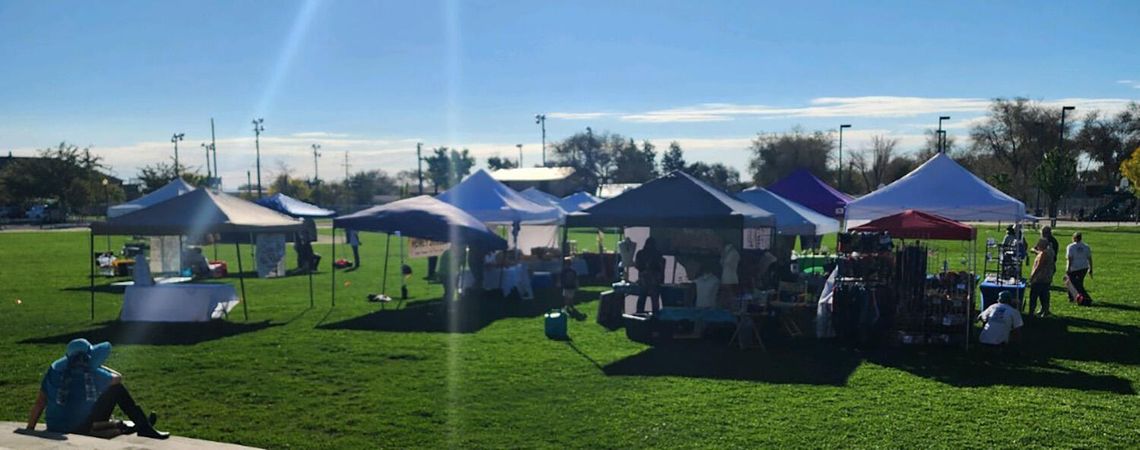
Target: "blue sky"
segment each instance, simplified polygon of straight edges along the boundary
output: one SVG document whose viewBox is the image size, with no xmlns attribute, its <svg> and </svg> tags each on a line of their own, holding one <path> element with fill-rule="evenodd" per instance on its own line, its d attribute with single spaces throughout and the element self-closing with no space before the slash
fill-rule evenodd
<svg viewBox="0 0 1140 450">
<path fill-rule="evenodd" d="M 758 133 L 785 131 L 798 124 L 811 131 L 852 123 L 844 147 L 857 151 L 875 133 L 895 137 L 910 151 L 942 113 L 951 115 L 950 133 L 962 140 L 971 120 L 983 113 L 988 97 L 1024 96 L 1053 104 L 1112 110 L 1140 97 L 1139 2 L 809 2 L 576 2 L 184 1 L 58 2 L 0 1 L 0 149 L 25 154 L 63 140 L 93 147 L 123 176 L 132 176 L 140 165 L 171 157 L 170 134 L 184 131 L 183 160 L 201 166 L 200 143 L 209 139 L 209 118 L 217 122 L 219 165 L 231 188 L 253 164 L 251 118 L 264 117 L 262 170 L 272 174 L 282 162 L 298 176 L 312 176 L 311 143 L 323 145 L 322 179 L 342 173 L 343 152 L 348 150 L 353 170 L 381 168 L 391 171 L 414 167 L 414 144 L 467 146 L 480 157 L 517 155 L 515 144 L 524 144 L 526 165 L 539 162 L 539 132 L 532 115 L 546 112 L 549 142 L 590 126 L 665 145 L 679 139 L 689 158 L 746 167 L 748 141 Z"/>
</svg>

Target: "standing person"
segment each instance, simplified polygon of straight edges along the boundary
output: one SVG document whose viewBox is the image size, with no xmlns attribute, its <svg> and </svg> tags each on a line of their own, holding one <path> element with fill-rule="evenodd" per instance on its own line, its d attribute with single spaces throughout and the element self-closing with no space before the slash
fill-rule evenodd
<svg viewBox="0 0 1140 450">
<path fill-rule="evenodd" d="M 111 343 L 105 342 L 93 346 L 85 339 L 75 339 L 68 344 L 65 356 L 53 362 L 43 378 L 36 402 L 29 415 L 27 430 L 34 430 L 42 413 L 46 410 L 46 423 L 48 431 L 63 433 L 94 434 L 109 429 L 112 436 L 122 433 L 136 432 L 140 436 L 165 440 L 170 434 L 153 428 L 157 418 L 153 413 L 148 417 L 135 402 L 123 384 L 121 374 L 103 365 L 110 353 Z M 111 414 L 117 405 L 134 423 L 133 427 L 125 424 L 111 423 Z"/>
<path fill-rule="evenodd" d="M 1053 257 L 1054 263 L 1059 254 L 1060 249 L 1058 240 L 1053 236 L 1052 230 L 1050 226 L 1046 225 L 1041 228 L 1041 235 L 1043 239 L 1047 240 L 1051 247 L 1053 251 Z"/>
<path fill-rule="evenodd" d="M 1086 275 L 1091 276 L 1093 272 L 1093 261 L 1091 253 L 1091 249 L 1087 244 L 1083 243 L 1083 237 L 1081 232 L 1075 232 L 1072 238 L 1073 242 L 1067 246 L 1066 252 L 1067 262 L 1066 270 L 1068 279 L 1078 294 L 1083 296 L 1087 299 L 1091 298 L 1085 288 L 1084 281 Z M 1077 300 L 1069 293 L 1069 300 L 1073 301 Z"/>
<path fill-rule="evenodd" d="M 353 255 L 353 268 L 357 270 L 360 266 L 359 247 L 361 244 L 359 238 L 358 230 L 346 229 L 345 231 L 347 243 L 351 246 Z"/>
<path fill-rule="evenodd" d="M 579 283 L 578 274 L 572 267 L 572 257 L 565 257 L 563 260 L 562 269 L 559 278 L 565 309 L 574 316 L 578 316 L 581 314 L 576 308 L 574 302 Z"/>
<path fill-rule="evenodd" d="M 999 292 L 998 302 L 990 306 L 978 316 L 978 320 L 982 321 L 984 325 L 979 338 L 981 345 L 993 347 L 1003 347 L 1011 341 L 1011 334 L 1015 341 L 1019 337 L 1016 333 L 1023 325 L 1023 320 L 1018 310 L 1010 305 L 1012 294 L 1007 290 Z"/>
<path fill-rule="evenodd" d="M 1044 239 L 1039 239 L 1034 248 L 1037 254 L 1030 274 L 1030 288 L 1029 311 L 1030 317 L 1035 314 L 1037 299 L 1041 301 L 1041 307 L 1040 317 L 1047 317 L 1051 315 L 1050 306 L 1050 288 L 1055 270 L 1055 255 L 1050 243 Z"/>
<path fill-rule="evenodd" d="M 660 311 L 661 307 L 660 286 L 664 280 L 664 257 L 657 248 L 655 238 L 648 237 L 643 248 L 636 253 L 635 264 L 638 270 L 638 283 L 640 287 L 636 310 L 638 314 L 646 312 L 645 302 L 648 297 L 654 312 Z"/>
</svg>

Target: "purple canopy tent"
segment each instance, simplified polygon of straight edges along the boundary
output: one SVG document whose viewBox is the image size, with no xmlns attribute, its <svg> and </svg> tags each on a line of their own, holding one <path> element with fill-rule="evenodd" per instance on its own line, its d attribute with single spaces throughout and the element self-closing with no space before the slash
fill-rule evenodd
<svg viewBox="0 0 1140 450">
<path fill-rule="evenodd" d="M 768 191 L 772 192 L 786 199 L 791 200 L 828 217 L 839 218 L 844 217 L 844 209 L 848 203 L 854 200 L 852 197 L 839 191 L 819 179 L 806 169 L 799 169 L 768 187 Z"/>
</svg>

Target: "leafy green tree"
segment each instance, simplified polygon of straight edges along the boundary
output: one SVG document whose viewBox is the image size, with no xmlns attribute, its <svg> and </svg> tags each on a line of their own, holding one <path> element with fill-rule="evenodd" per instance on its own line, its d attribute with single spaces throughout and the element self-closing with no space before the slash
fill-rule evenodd
<svg viewBox="0 0 1140 450">
<path fill-rule="evenodd" d="M 1046 107 L 1040 103 L 1023 98 L 1006 99 L 998 98 L 991 103 L 989 114 L 984 120 L 971 128 L 970 134 L 974 151 L 993 156 L 993 161 L 1000 165 L 995 170 L 1010 173 L 1011 183 L 1005 191 L 1024 200 L 1029 198 L 1033 190 L 1034 168 L 1040 165 L 1047 149 L 1060 148 L 1060 108 Z M 1073 126 L 1071 121 L 1065 127 Z"/>
<path fill-rule="evenodd" d="M 1077 178 L 1077 160 L 1074 152 L 1054 148 L 1049 151 L 1034 171 L 1034 177 L 1037 184 L 1048 199 L 1048 211 L 1051 222 L 1055 227 L 1057 211 L 1057 203 L 1063 196 L 1073 191 Z"/>
<path fill-rule="evenodd" d="M 743 186 L 740 180 L 740 174 L 735 168 L 729 167 L 721 163 L 717 163 L 709 164 L 701 162 L 696 162 L 689 165 L 685 171 L 689 174 L 724 191 L 733 192 L 740 190 Z"/>
<path fill-rule="evenodd" d="M 168 184 L 178 178 L 173 164 L 161 162 L 144 166 L 137 171 L 136 178 L 143 183 L 143 193 L 150 193 Z M 206 186 L 208 181 L 204 175 L 199 174 L 197 170 L 192 171 L 188 171 L 186 166 L 180 164 L 179 168 L 182 169 L 181 178 L 188 183 L 195 186 Z"/>
<path fill-rule="evenodd" d="M 626 145 L 627 139 L 623 136 L 606 132 L 598 134 L 593 132 L 591 128 L 587 127 L 585 132 L 579 132 L 553 145 L 550 165 L 574 168 L 576 172 L 582 179 L 587 191 L 594 190 L 598 185 L 611 182 L 613 173 L 616 166 L 615 161 L 617 153 Z"/>
<path fill-rule="evenodd" d="M 683 155 L 683 151 L 680 145 L 677 141 L 672 141 L 669 145 L 669 149 L 663 154 L 661 162 L 661 172 L 667 174 L 676 171 L 686 169 L 686 163 Z"/>
<path fill-rule="evenodd" d="M 834 143 L 830 135 L 820 131 L 805 133 L 802 128 L 797 127 L 787 133 L 759 135 L 753 140 L 749 148 L 752 155 L 749 166 L 754 184 L 763 186 L 770 184 L 803 167 L 818 177 L 829 179 L 828 163 Z"/>
<path fill-rule="evenodd" d="M 460 151 L 445 147 L 433 148 L 433 155 L 423 158 L 428 166 L 427 173 L 437 194 L 441 188 L 448 189 L 470 173 L 476 161 L 467 148 Z"/>
<path fill-rule="evenodd" d="M 123 197 L 122 187 L 112 183 L 104 184 L 103 181 L 110 178 L 102 172 L 107 168 L 100 157 L 92 155 L 89 148 L 82 148 L 62 141 L 58 146 L 39 150 L 39 158 L 21 159 L 7 165 L 0 175 L 0 183 L 4 186 L 3 190 L 10 199 L 25 202 L 36 200 L 55 200 L 64 212 L 69 212 L 79 209 L 92 209 L 113 201 L 120 201 Z"/>
<path fill-rule="evenodd" d="M 657 177 L 655 148 L 649 141 L 644 141 L 641 148 L 638 148 L 633 139 L 629 139 L 626 144 L 618 148 L 614 158 L 614 168 L 611 179 L 615 183 L 644 183 Z"/>
<path fill-rule="evenodd" d="M 518 168 L 518 163 L 507 158 L 503 158 L 498 156 L 492 156 L 487 159 L 487 165 L 489 169 L 493 171 L 496 170 Z"/>
<path fill-rule="evenodd" d="M 1129 158 L 1122 162 L 1119 168 L 1121 176 L 1129 180 L 1129 186 L 1135 196 L 1140 198 L 1140 146 L 1137 146 L 1132 152 Z"/>
<path fill-rule="evenodd" d="M 348 180 L 345 188 L 353 205 L 372 205 L 374 196 L 381 195 L 395 195 L 400 193 L 400 188 L 397 184 L 395 179 L 386 172 L 382 170 L 372 170 L 359 172 L 352 174 Z"/>
</svg>

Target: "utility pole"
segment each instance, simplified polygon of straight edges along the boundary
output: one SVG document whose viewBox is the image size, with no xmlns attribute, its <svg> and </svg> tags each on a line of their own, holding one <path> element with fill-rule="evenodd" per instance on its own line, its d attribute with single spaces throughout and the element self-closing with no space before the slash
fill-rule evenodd
<svg viewBox="0 0 1140 450">
<path fill-rule="evenodd" d="M 417 165 L 418 189 L 418 195 L 423 195 L 424 192 L 423 187 L 422 160 L 423 162 L 422 153 L 422 143 L 416 143 Z"/>
<path fill-rule="evenodd" d="M 345 184 L 347 190 L 349 178 L 349 167 L 348 156 L 348 152 L 347 149 L 344 153 L 344 162 L 343 164 L 345 172 Z"/>
<path fill-rule="evenodd" d="M 313 151 L 314 165 L 314 186 L 320 185 L 319 184 L 318 158 L 322 155 L 318 152 L 322 147 L 318 144 L 312 144 L 311 147 Z"/>
<path fill-rule="evenodd" d="M 517 167 L 522 168 L 523 161 L 522 144 L 516 144 L 517 149 L 518 147 L 519 155 L 518 163 Z"/>
<path fill-rule="evenodd" d="M 207 175 L 207 187 L 212 183 L 212 170 L 210 160 L 210 156 L 211 148 L 212 144 L 206 143 L 201 143 L 201 147 L 205 150 L 206 161 Z"/>
<path fill-rule="evenodd" d="M 545 152 L 546 147 L 545 144 L 546 137 L 545 124 L 546 117 L 545 114 L 539 114 L 535 116 L 536 124 L 540 124 L 541 128 L 542 156 L 542 164 L 545 168 L 546 165 Z"/>
<path fill-rule="evenodd" d="M 849 124 L 841 124 L 839 127 L 839 170 L 837 187 L 840 192 L 844 191 L 843 190 L 843 169 L 842 160 L 843 138 L 843 131 L 845 128 L 849 128 L 852 126 Z"/>
<path fill-rule="evenodd" d="M 261 198 L 263 194 L 261 181 L 260 158 L 259 140 L 260 134 L 264 131 L 263 122 L 264 122 L 263 118 L 257 118 L 252 121 L 255 134 L 256 163 L 257 177 L 258 198 Z"/>
<path fill-rule="evenodd" d="M 216 146 L 216 140 L 214 126 L 214 120 L 215 119 L 211 118 L 211 148 L 213 155 L 213 165 L 214 163 L 213 172 L 214 176 L 216 179 L 214 182 L 214 187 L 220 191 L 221 189 L 220 179 L 220 175 L 218 171 L 217 161 Z"/>
<path fill-rule="evenodd" d="M 247 191 L 247 197 L 253 198 L 252 197 L 252 184 L 251 175 L 249 170 L 247 170 L 247 185 L 246 183 Z"/>
<path fill-rule="evenodd" d="M 181 178 L 181 173 L 179 169 L 178 142 L 184 139 L 184 133 L 176 133 L 172 135 L 171 141 L 174 146 L 174 171 L 176 178 Z"/>
</svg>

